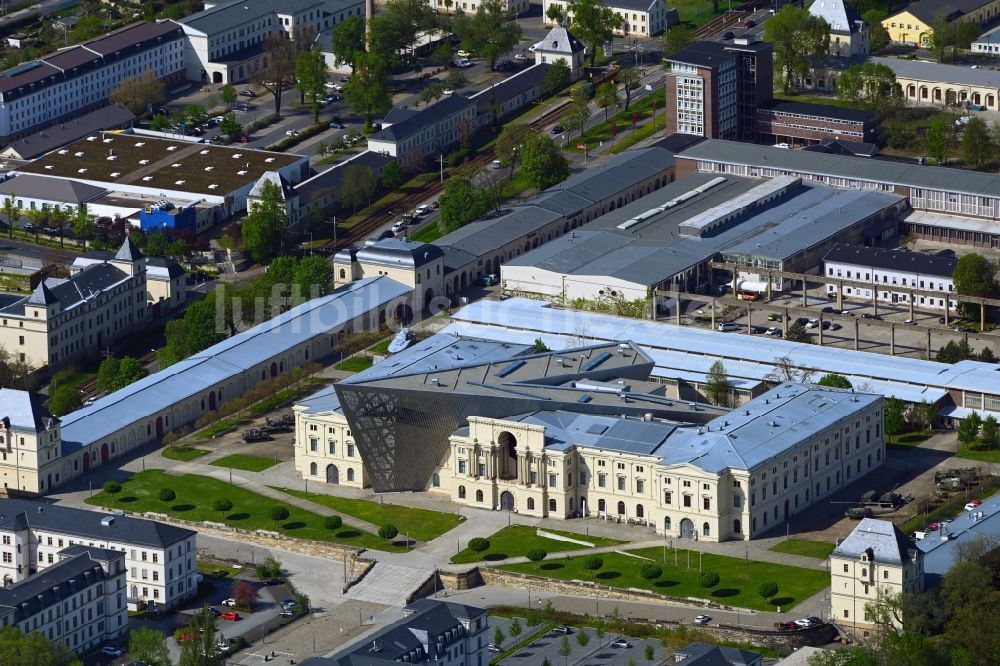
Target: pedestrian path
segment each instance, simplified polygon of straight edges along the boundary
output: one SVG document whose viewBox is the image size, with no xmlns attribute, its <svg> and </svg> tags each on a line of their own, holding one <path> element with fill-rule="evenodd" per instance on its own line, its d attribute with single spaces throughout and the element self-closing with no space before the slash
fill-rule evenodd
<svg viewBox="0 0 1000 666">
<path fill-rule="evenodd" d="M 368 572 L 363 579 L 349 590 L 346 596 L 351 599 L 390 606 L 401 606 L 406 605 L 408 597 L 434 574 L 434 568 L 414 567 L 379 561 Z"/>
</svg>

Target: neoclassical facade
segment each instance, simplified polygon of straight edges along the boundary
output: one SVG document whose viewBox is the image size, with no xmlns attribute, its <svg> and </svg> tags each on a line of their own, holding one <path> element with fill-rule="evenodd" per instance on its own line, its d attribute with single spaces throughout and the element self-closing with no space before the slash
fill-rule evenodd
<svg viewBox="0 0 1000 666">
<path fill-rule="evenodd" d="M 344 415 L 334 389 L 329 386 L 297 403 L 293 409 L 295 416 L 295 468 L 305 480 L 357 488 L 364 488 L 370 485 L 359 451 L 354 441 L 349 423 Z"/>
</svg>

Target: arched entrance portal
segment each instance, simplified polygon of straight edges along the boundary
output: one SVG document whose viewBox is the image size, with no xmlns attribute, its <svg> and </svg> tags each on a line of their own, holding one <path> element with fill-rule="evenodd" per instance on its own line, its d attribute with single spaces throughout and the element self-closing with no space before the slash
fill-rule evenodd
<svg viewBox="0 0 1000 666">
<path fill-rule="evenodd" d="M 272 362 L 270 366 L 270 375 L 273 379 L 273 377 L 277 377 L 278 373 L 278 368 L 277 363 L 273 362 Z"/>
<path fill-rule="evenodd" d="M 223 81 L 222 73 L 218 71 L 215 72 L 214 71 L 212 75 L 213 83 L 219 84 L 224 82 Z"/>
<path fill-rule="evenodd" d="M 508 511 L 513 511 L 514 507 L 514 498 L 511 492 L 505 490 L 500 496 L 500 506 L 501 510 Z"/>
<path fill-rule="evenodd" d="M 498 436 L 497 443 L 500 448 L 499 457 L 499 478 L 505 480 L 515 479 L 518 477 L 517 470 L 517 453 L 516 449 L 517 443 L 516 437 L 510 432 L 504 431 Z"/>
<path fill-rule="evenodd" d="M 155 423 L 156 438 L 162 438 L 164 433 L 163 418 L 158 416 Z"/>
<path fill-rule="evenodd" d="M 784 518 L 787 522 L 791 514 L 790 509 L 789 500 L 786 499 L 784 503 Z"/>
<path fill-rule="evenodd" d="M 686 518 L 681 521 L 680 528 L 680 534 L 681 538 L 686 539 L 693 539 L 695 534 L 693 522 L 690 519 Z"/>
<path fill-rule="evenodd" d="M 339 485 L 339 471 L 336 465 L 331 464 L 326 467 L 326 482 L 330 484 Z"/>
<path fill-rule="evenodd" d="M 104 443 L 101 448 L 101 463 L 102 465 L 107 463 L 109 459 L 109 455 L 108 444 Z"/>
<path fill-rule="evenodd" d="M 86 473 L 90 470 L 90 459 L 89 452 L 83 452 L 83 472 Z"/>
<path fill-rule="evenodd" d="M 208 406 L 209 404 L 209 410 L 214 411 L 217 406 L 217 400 L 215 391 L 212 391 L 209 395 Z"/>
</svg>

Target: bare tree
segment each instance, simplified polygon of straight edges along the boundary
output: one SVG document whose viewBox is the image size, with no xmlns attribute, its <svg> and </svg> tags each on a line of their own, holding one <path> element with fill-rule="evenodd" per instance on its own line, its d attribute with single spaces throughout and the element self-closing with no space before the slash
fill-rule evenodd
<svg viewBox="0 0 1000 666">
<path fill-rule="evenodd" d="M 296 61 L 300 53 L 308 50 L 316 37 L 311 27 L 305 26 L 296 30 L 294 40 L 283 37 L 280 33 L 269 36 L 264 43 L 263 59 L 265 66 L 257 71 L 252 78 L 255 83 L 270 92 L 274 96 L 275 114 L 280 114 L 283 92 L 292 88 L 295 80 Z"/>
<path fill-rule="evenodd" d="M 798 366 L 797 366 L 791 358 L 787 356 L 779 357 L 774 360 L 774 369 L 765 376 L 765 380 L 775 383 L 790 382 L 797 382 L 806 383 L 810 382 L 816 371 Z"/>
</svg>

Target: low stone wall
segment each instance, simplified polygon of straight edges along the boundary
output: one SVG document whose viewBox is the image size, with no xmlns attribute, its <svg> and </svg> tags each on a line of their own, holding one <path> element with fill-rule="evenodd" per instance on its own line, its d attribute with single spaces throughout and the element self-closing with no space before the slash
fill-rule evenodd
<svg viewBox="0 0 1000 666">
<path fill-rule="evenodd" d="M 596 584 L 591 582 L 575 580 L 567 581 L 497 569 L 490 567 L 479 567 L 478 571 L 482 584 L 527 589 L 535 591 L 576 596 L 599 596 L 603 599 L 662 603 L 666 602 L 680 605 L 736 611 L 750 613 L 750 609 L 739 608 L 715 603 L 703 599 L 670 597 L 634 588 L 620 588 Z"/>
<path fill-rule="evenodd" d="M 478 568 L 473 568 L 466 571 L 450 571 L 438 570 L 438 576 L 442 589 L 449 591 L 463 591 L 484 585 L 484 583 Z"/>
<path fill-rule="evenodd" d="M 345 583 L 342 589 L 342 593 L 346 593 L 349 589 L 360 582 L 375 565 L 377 561 L 363 556 L 356 552 L 349 562 L 349 578 Z"/>
<path fill-rule="evenodd" d="M 303 539 L 288 538 L 266 530 L 256 531 L 239 529 L 210 521 L 203 522 L 182 520 L 163 514 L 154 512 L 136 513 L 125 511 L 126 514 L 136 516 L 191 529 L 206 535 L 227 538 L 238 536 L 242 542 L 267 548 L 276 548 L 298 553 L 343 561 L 345 554 L 349 557 L 356 556 L 364 550 L 353 546 Z"/>
<path fill-rule="evenodd" d="M 823 624 L 795 631 L 778 631 L 729 625 L 708 626 L 699 628 L 716 636 L 722 640 L 740 642 L 749 642 L 756 645 L 763 645 L 779 651 L 783 653 L 790 652 L 805 646 L 822 647 L 836 640 L 839 634 L 835 626 L 831 624 Z"/>
</svg>

